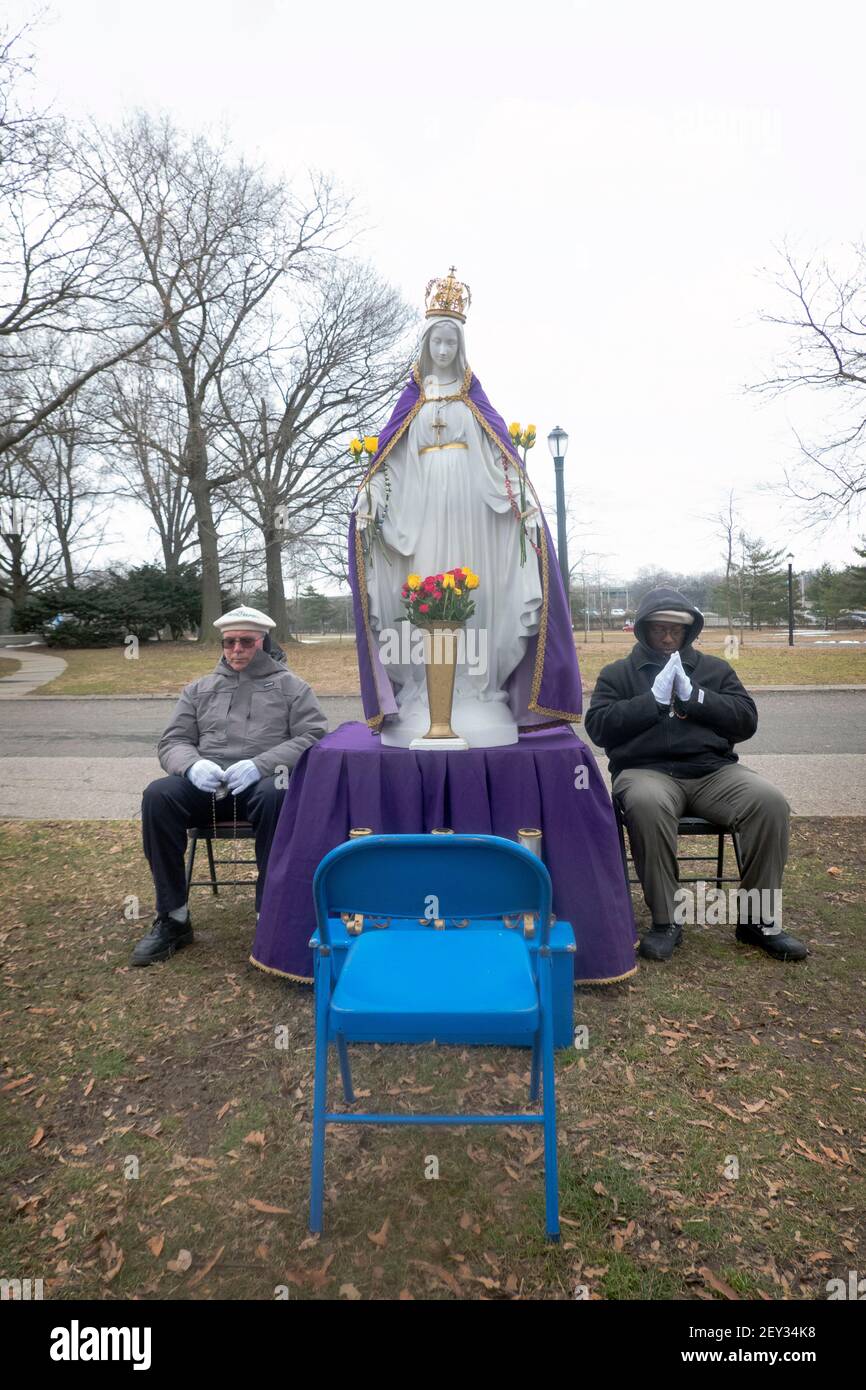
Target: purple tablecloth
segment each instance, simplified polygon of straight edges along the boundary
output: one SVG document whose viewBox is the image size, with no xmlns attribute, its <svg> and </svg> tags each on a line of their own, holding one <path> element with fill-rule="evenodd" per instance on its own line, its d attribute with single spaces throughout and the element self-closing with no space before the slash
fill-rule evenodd
<svg viewBox="0 0 866 1390">
<path fill-rule="evenodd" d="M 461 833 L 486 833 L 516 840 L 519 827 L 537 827 L 543 831 L 543 856 L 553 882 L 555 915 L 572 923 L 576 936 L 575 979 L 580 982 L 613 983 L 634 973 L 636 932 L 630 898 L 625 888 L 612 805 L 592 753 L 568 728 L 524 735 L 515 747 L 421 752 L 386 747 L 363 723 L 346 723 L 304 753 L 293 772 L 276 831 L 251 961 L 264 970 L 311 983 L 312 958 L 308 943 L 315 924 L 311 881 L 322 856 L 347 839 L 352 827 L 368 827 L 377 833 L 417 833 L 445 827 Z"/>
</svg>

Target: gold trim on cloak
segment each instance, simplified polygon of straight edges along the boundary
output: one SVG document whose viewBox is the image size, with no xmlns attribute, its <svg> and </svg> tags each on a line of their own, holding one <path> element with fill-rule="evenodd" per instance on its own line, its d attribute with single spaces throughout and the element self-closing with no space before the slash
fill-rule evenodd
<svg viewBox="0 0 866 1390">
<path fill-rule="evenodd" d="M 558 721 L 568 723 L 582 723 L 582 715 L 574 712 L 541 706 L 538 701 L 544 668 L 544 655 L 549 617 L 549 556 L 546 531 L 543 525 L 539 525 L 542 578 L 542 609 L 528 711 L 549 716 Z M 381 710 L 381 700 L 375 675 L 374 640 L 370 624 L 362 532 L 356 514 L 356 568 L 367 642 L 380 712 L 365 721 L 369 727 L 378 731 L 385 717 Z M 412 377 L 419 389 L 419 399 L 407 414 L 404 421 L 365 476 L 356 493 L 356 498 L 370 481 L 427 401 L 420 373 L 420 362 L 413 365 Z M 437 399 L 448 401 L 463 401 L 500 454 L 505 446 L 469 395 L 473 370 L 467 365 L 459 393 Z M 531 480 L 516 457 L 509 456 L 509 460 L 523 474 L 541 516 L 541 504 Z M 543 726 L 526 726 L 526 731 L 531 732 L 533 728 Z"/>
<path fill-rule="evenodd" d="M 298 983 L 309 985 L 314 985 L 314 977 L 306 977 L 279 970 L 273 967 L 269 967 L 257 961 L 251 953 L 249 960 L 254 966 L 264 973 L 266 973 Z"/>
</svg>

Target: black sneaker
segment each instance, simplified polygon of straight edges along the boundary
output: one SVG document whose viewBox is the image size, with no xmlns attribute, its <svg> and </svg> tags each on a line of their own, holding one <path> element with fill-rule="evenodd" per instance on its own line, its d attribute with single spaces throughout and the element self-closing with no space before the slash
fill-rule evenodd
<svg viewBox="0 0 866 1390">
<path fill-rule="evenodd" d="M 808 948 L 800 941 L 774 926 L 756 926 L 743 923 L 736 926 L 736 940 L 742 943 L 756 946 L 775 958 L 782 960 L 802 960 L 810 954 Z"/>
<path fill-rule="evenodd" d="M 682 943 L 682 927 L 676 923 L 669 925 L 653 925 L 650 931 L 644 934 L 639 944 L 639 954 L 647 959 L 661 961 L 669 959 L 676 947 Z"/>
<path fill-rule="evenodd" d="M 177 950 L 194 942 L 194 937 L 190 914 L 182 924 L 167 914 L 159 914 L 155 918 L 150 932 L 134 948 L 130 962 L 134 966 L 147 966 L 153 963 L 169 959 Z"/>
</svg>

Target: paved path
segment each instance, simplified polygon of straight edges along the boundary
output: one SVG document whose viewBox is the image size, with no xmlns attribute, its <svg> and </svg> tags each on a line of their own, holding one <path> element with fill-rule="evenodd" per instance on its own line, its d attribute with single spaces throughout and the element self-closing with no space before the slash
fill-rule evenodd
<svg viewBox="0 0 866 1390">
<path fill-rule="evenodd" d="M 21 663 L 19 669 L 12 674 L 0 679 L 0 700 L 19 699 L 60 676 L 66 668 L 67 664 L 62 658 L 30 652 L 23 648 L 14 648 L 0 647 L 0 656 L 12 658 Z"/>
<path fill-rule="evenodd" d="M 153 751 L 174 703 L 171 699 L 117 701 L 38 698 L 5 705 L 0 713 L 0 816 L 33 819 L 79 819 L 128 818 L 138 816 L 141 790 L 151 778 L 162 774 Z M 798 815 L 866 815 L 866 691 L 797 692 L 778 692 L 757 693 L 761 727 L 755 738 L 743 746 L 743 762 L 780 786 Z M 346 720 L 362 718 L 359 700 L 349 697 L 322 698 L 332 729 Z M 603 770 L 607 760 L 595 749 Z"/>
</svg>

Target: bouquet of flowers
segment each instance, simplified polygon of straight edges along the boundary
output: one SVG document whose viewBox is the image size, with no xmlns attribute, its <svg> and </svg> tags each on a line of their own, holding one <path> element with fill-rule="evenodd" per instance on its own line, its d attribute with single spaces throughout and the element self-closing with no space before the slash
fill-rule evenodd
<svg viewBox="0 0 866 1390">
<path fill-rule="evenodd" d="M 406 616 L 413 624 L 421 625 L 440 619 L 460 624 L 473 615 L 476 607 L 470 593 L 479 586 L 479 576 L 465 565 L 451 570 L 422 578 L 419 574 L 410 574 L 402 587 L 403 604 Z"/>
</svg>

